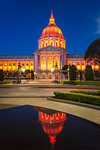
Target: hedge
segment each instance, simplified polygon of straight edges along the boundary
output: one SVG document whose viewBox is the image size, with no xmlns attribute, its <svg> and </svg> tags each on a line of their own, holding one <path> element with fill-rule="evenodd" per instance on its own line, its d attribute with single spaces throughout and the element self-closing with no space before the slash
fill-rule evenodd
<svg viewBox="0 0 100 150">
<path fill-rule="evenodd" d="M 100 86 L 100 81 L 62 81 L 63 84 L 67 84 L 80 85 L 96 85 Z"/>
<path fill-rule="evenodd" d="M 4 81 L 4 73 L 3 69 L 0 69 L 0 81 Z"/>
<path fill-rule="evenodd" d="M 76 93 L 81 93 L 91 95 L 95 95 L 100 96 L 100 91 L 89 91 L 77 90 L 73 90 L 69 92 Z"/>
<path fill-rule="evenodd" d="M 17 81 L 0 81 L 0 84 L 8 84 L 15 83 Z"/>
<path fill-rule="evenodd" d="M 62 81 L 63 84 L 74 84 L 74 83 L 73 79 L 72 81 Z"/>
<path fill-rule="evenodd" d="M 55 91 L 54 93 L 56 98 L 61 99 L 75 101 L 89 104 L 98 105 L 100 106 L 100 96 L 88 95 L 80 93 L 72 93 L 70 92 L 66 93 L 68 92 L 63 92 Z"/>
</svg>

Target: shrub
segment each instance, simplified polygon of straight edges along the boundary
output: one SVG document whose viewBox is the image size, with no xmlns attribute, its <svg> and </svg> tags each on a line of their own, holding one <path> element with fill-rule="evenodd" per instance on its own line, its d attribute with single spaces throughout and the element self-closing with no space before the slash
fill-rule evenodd
<svg viewBox="0 0 100 150">
<path fill-rule="evenodd" d="M 4 81 L 4 74 L 3 69 L 0 69 L 0 81 Z"/>
<path fill-rule="evenodd" d="M 29 74 L 30 72 L 30 70 L 25 70 L 25 74 Z"/>
<path fill-rule="evenodd" d="M 63 84 L 74 84 L 74 81 L 62 81 Z"/>
<path fill-rule="evenodd" d="M 54 93 L 56 98 L 68 100 L 80 102 L 91 104 L 95 105 L 99 105 L 100 107 L 100 96 L 88 95 L 80 93 L 72 93 L 70 92 L 66 93 L 68 92 L 63 92 L 55 91 Z"/>
<path fill-rule="evenodd" d="M 76 93 L 81 93 L 91 95 L 95 95 L 100 96 L 100 91 L 87 91 L 77 90 L 73 90 L 69 92 Z"/>
<path fill-rule="evenodd" d="M 76 80 L 76 68 L 73 64 L 72 66 L 70 66 L 69 72 L 70 80 Z"/>
<path fill-rule="evenodd" d="M 94 80 L 93 70 L 92 69 L 91 65 L 87 65 L 85 71 L 85 79 L 88 80 L 92 80 L 90 81 Z"/>
<path fill-rule="evenodd" d="M 31 71 L 31 79 L 34 79 L 34 71 Z"/>
<path fill-rule="evenodd" d="M 12 76 L 14 77 L 18 77 L 18 71 L 14 72 Z"/>
<path fill-rule="evenodd" d="M 0 81 L 0 84 L 8 84 L 15 83 L 17 81 Z"/>
<path fill-rule="evenodd" d="M 68 65 L 64 65 L 62 68 L 62 73 L 65 75 L 68 73 L 66 72 L 68 68 Z"/>
<path fill-rule="evenodd" d="M 100 85 L 100 81 L 62 81 L 63 84 L 68 84 L 81 85 L 98 85 L 99 86 Z"/>
<path fill-rule="evenodd" d="M 12 77 L 13 75 L 13 73 L 12 72 L 8 72 L 8 77 Z"/>
<path fill-rule="evenodd" d="M 100 78 L 100 71 L 95 71 L 95 77 Z"/>
</svg>

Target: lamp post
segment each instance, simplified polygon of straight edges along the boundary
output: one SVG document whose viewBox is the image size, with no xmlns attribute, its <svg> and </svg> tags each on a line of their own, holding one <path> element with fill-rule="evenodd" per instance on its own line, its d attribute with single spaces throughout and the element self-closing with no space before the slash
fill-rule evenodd
<svg viewBox="0 0 100 150">
<path fill-rule="evenodd" d="M 16 83 L 20 84 L 21 82 L 21 63 L 19 61 L 18 66 L 18 82 Z"/>
<path fill-rule="evenodd" d="M 25 78 L 25 68 L 22 69 L 23 73 L 23 77 Z"/>
<path fill-rule="evenodd" d="M 55 76 L 56 74 L 55 78 L 58 79 L 58 65 L 56 60 L 55 69 Z"/>
<path fill-rule="evenodd" d="M 68 66 L 68 70 L 67 68 L 68 74 L 68 81 L 70 81 L 69 70 L 69 64 Z"/>
<path fill-rule="evenodd" d="M 53 76 L 54 67 L 53 69 L 53 67 L 51 68 L 52 76 Z"/>
<path fill-rule="evenodd" d="M 54 68 L 51 68 L 51 72 L 55 71 L 54 70 Z"/>
<path fill-rule="evenodd" d="M 22 69 L 24 74 L 25 71 L 25 68 Z"/>
</svg>

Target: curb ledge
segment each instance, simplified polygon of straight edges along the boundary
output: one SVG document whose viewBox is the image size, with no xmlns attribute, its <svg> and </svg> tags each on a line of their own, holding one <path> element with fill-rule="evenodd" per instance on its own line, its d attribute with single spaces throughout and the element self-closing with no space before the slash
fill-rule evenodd
<svg viewBox="0 0 100 150">
<path fill-rule="evenodd" d="M 52 97 L 48 97 L 47 100 L 49 100 L 59 102 L 65 103 L 69 104 L 76 105 L 80 106 L 94 109 L 99 110 L 100 110 L 100 106 L 93 105 L 85 103 L 82 103 L 74 101 L 69 100 L 59 99 Z"/>
</svg>

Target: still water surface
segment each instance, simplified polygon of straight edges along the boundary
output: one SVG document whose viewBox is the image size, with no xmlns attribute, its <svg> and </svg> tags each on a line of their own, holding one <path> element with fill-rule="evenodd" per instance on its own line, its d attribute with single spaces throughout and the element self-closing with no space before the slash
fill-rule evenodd
<svg viewBox="0 0 100 150">
<path fill-rule="evenodd" d="M 75 116 L 70 115 L 65 113 L 38 107 L 28 106 L 21 106 L 23 107 L 12 108 L 10 109 L 0 110 L 0 150 L 52 150 L 50 149 L 59 150 L 100 150 L 100 126 L 95 125 L 92 123 L 88 121 Z"/>
</svg>

